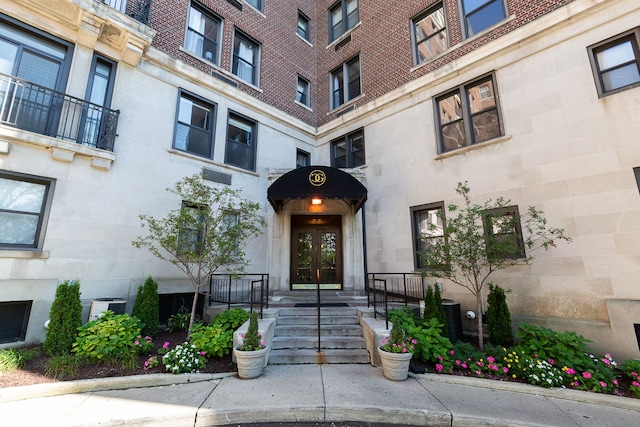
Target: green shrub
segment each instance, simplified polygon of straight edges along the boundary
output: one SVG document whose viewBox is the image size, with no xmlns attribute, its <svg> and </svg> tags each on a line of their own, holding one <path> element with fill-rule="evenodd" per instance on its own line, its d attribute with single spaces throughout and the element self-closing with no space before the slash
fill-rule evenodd
<svg viewBox="0 0 640 427">
<path fill-rule="evenodd" d="M 79 369 L 84 363 L 84 359 L 76 354 L 71 354 L 67 353 L 67 354 L 53 356 L 46 362 L 45 375 L 56 379 L 62 379 L 68 377 L 73 377 L 77 375 Z"/>
<path fill-rule="evenodd" d="M 630 378 L 631 382 L 629 389 L 632 394 L 637 398 L 640 398 L 640 359 L 631 360 L 625 360 L 621 368 L 624 373 Z"/>
<path fill-rule="evenodd" d="M 453 346 L 450 340 L 442 335 L 442 330 L 443 326 L 436 318 L 432 318 L 417 326 L 409 327 L 406 332 L 418 342 L 415 346 L 414 355 L 425 361 L 436 362 L 449 353 Z"/>
<path fill-rule="evenodd" d="M 243 344 L 237 347 L 240 351 L 254 351 L 259 350 L 264 348 L 265 346 L 261 341 L 261 335 L 259 334 L 257 313 L 253 311 L 250 315 L 248 328 L 246 333 L 243 338 Z"/>
<path fill-rule="evenodd" d="M 190 319 L 190 313 L 183 305 L 176 314 L 170 316 L 168 320 L 167 328 L 169 332 L 186 331 L 188 330 Z M 194 323 L 198 321 L 196 316 Z"/>
<path fill-rule="evenodd" d="M 175 374 L 195 372 L 206 367 L 206 360 L 204 357 L 194 344 L 186 342 L 178 345 L 163 356 L 162 362 L 168 372 Z"/>
<path fill-rule="evenodd" d="M 140 334 L 141 326 L 139 320 L 126 314 L 116 315 L 111 311 L 107 311 L 97 319 L 86 324 L 79 329 L 79 334 L 73 346 L 73 350 L 77 355 L 85 357 L 91 361 L 118 364 L 124 368 L 132 368 L 136 365 L 138 348 L 134 343 Z"/>
<path fill-rule="evenodd" d="M 158 286 L 156 282 L 149 276 L 145 281 L 138 289 L 132 311 L 132 315 L 138 318 L 143 323 L 142 332 L 143 335 L 147 335 L 151 337 L 155 337 L 158 331 L 159 317 L 159 305 Z"/>
<path fill-rule="evenodd" d="M 50 356 L 59 355 L 71 352 L 73 344 L 78 334 L 78 329 L 82 324 L 82 306 L 80 300 L 80 285 L 78 281 L 65 281 L 57 287 L 55 298 L 50 311 L 49 324 L 43 346 L 45 353 Z"/>
<path fill-rule="evenodd" d="M 234 331 L 236 330 L 249 319 L 249 313 L 243 308 L 238 307 L 233 309 L 227 310 L 221 313 L 214 318 L 211 325 L 219 326 L 224 331 Z"/>
<path fill-rule="evenodd" d="M 29 360 L 40 354 L 40 349 L 36 346 L 31 348 L 4 349 L 0 350 L 0 374 L 11 372 L 23 368 Z"/>
<path fill-rule="evenodd" d="M 448 337 L 448 331 L 446 313 L 442 301 L 438 284 L 432 285 L 428 284 L 427 287 L 425 297 L 425 303 L 424 320 L 428 321 L 432 318 L 436 318 L 441 325 L 442 323 L 442 335 Z"/>
<path fill-rule="evenodd" d="M 205 326 L 199 323 L 193 325 L 192 331 L 190 337 L 190 342 L 195 345 L 197 349 L 205 352 L 205 356 L 209 358 L 214 356 L 221 357 L 230 353 L 233 346 L 233 330 L 223 330 L 220 325 L 213 325 Z"/>
<path fill-rule="evenodd" d="M 517 335 L 520 341 L 518 347 L 522 348 L 526 354 L 535 355 L 543 359 L 553 359 L 556 363 L 569 366 L 573 365 L 577 356 L 581 360 L 584 354 L 590 352 L 586 344 L 590 341 L 572 331 L 556 332 L 548 328 L 523 323 L 519 329 Z"/>
<path fill-rule="evenodd" d="M 509 346 L 513 345 L 513 336 L 511 316 L 506 300 L 506 295 L 504 290 L 500 286 L 489 283 L 490 292 L 487 298 L 488 306 L 486 313 L 486 317 L 489 334 L 488 342 L 497 346 Z"/>
</svg>

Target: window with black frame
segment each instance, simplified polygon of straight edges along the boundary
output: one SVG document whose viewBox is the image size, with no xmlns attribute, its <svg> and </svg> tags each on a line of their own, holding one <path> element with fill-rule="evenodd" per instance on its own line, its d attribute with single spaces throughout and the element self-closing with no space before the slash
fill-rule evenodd
<svg viewBox="0 0 640 427">
<path fill-rule="evenodd" d="M 180 254 L 187 255 L 191 254 L 198 255 L 202 254 L 204 233 L 203 227 L 204 225 L 204 210 L 209 208 L 205 206 L 186 201 L 182 201 L 181 220 L 180 222 L 183 226 L 179 233 L 178 240 L 178 251 Z"/>
<path fill-rule="evenodd" d="M 333 167 L 342 168 L 354 168 L 365 164 L 365 151 L 364 132 L 362 128 L 356 131 L 348 134 L 331 142 L 332 153 L 331 164 Z"/>
<path fill-rule="evenodd" d="M 490 75 L 459 87 L 435 99 L 437 116 L 439 149 L 440 153 L 448 152 L 497 138 L 503 135 L 499 105 L 493 75 Z"/>
<path fill-rule="evenodd" d="M 359 21 L 359 17 L 358 0 L 340 0 L 329 9 L 329 41 L 330 43 L 335 40 L 347 31 L 355 26 Z"/>
<path fill-rule="evenodd" d="M 219 59 L 220 43 L 222 32 L 222 19 L 208 9 L 196 2 L 192 2 L 189 9 L 188 26 L 186 34 L 185 47 L 187 50 L 219 66 Z"/>
<path fill-rule="evenodd" d="M 414 265 L 417 270 L 423 270 L 429 268 L 424 258 L 427 252 L 434 248 L 436 243 L 443 241 L 445 234 L 445 215 L 443 202 L 429 204 L 412 207 L 410 208 L 412 221 L 413 250 L 414 254 Z"/>
<path fill-rule="evenodd" d="M 258 85 L 259 60 L 260 56 L 260 44 L 238 31 L 236 31 L 234 37 L 232 72 L 242 80 L 257 87 Z"/>
<path fill-rule="evenodd" d="M 214 128 L 216 112 L 216 105 L 194 95 L 181 90 L 178 103 L 177 119 L 173 147 L 178 150 L 207 158 L 212 158 L 213 154 L 214 140 Z"/>
<path fill-rule="evenodd" d="M 592 46 L 588 48 L 597 88 L 599 96 L 603 96 L 640 86 L 640 29 L 635 29 L 598 44 Z"/>
<path fill-rule="evenodd" d="M 416 17 L 412 21 L 413 42 L 415 63 L 417 65 L 427 61 L 444 52 L 448 47 L 448 38 L 443 3 L 439 2 Z"/>
<path fill-rule="evenodd" d="M 310 89 L 310 85 L 309 81 L 302 77 L 298 75 L 297 82 L 297 86 L 296 101 L 306 106 L 310 106 L 310 99 L 309 95 Z"/>
<path fill-rule="evenodd" d="M 331 108 L 334 109 L 355 98 L 361 94 L 360 67 L 359 55 L 342 64 L 338 67 L 331 71 L 330 76 L 331 104 Z"/>
<path fill-rule="evenodd" d="M 255 172 L 256 135 L 256 122 L 234 113 L 230 113 L 229 116 L 227 130 L 227 141 L 225 153 L 225 163 Z"/>
<path fill-rule="evenodd" d="M 490 27 L 506 18 L 506 10 L 504 0 L 461 0 L 465 35 L 468 38 Z"/>
<path fill-rule="evenodd" d="M 310 21 L 308 17 L 300 11 L 298 11 L 297 28 L 297 34 L 305 40 L 310 42 Z"/>
<path fill-rule="evenodd" d="M 514 259 L 526 257 L 519 212 L 517 205 L 508 207 L 498 208 L 489 210 L 483 213 L 483 223 L 485 235 L 487 251 L 487 257 L 489 261 L 509 258 Z"/>
</svg>

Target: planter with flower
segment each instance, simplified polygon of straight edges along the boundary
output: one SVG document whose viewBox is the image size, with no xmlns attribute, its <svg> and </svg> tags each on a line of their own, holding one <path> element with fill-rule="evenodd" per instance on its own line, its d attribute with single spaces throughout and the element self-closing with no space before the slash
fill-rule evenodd
<svg viewBox="0 0 640 427">
<path fill-rule="evenodd" d="M 381 345 L 378 349 L 382 364 L 384 376 L 388 379 L 398 381 L 402 381 L 407 379 L 410 362 L 413 355 L 414 345 L 418 343 L 414 338 L 408 337 L 400 323 L 399 319 L 395 319 L 388 338 L 383 340 Z"/>
<path fill-rule="evenodd" d="M 266 358 L 269 348 L 264 342 L 261 342 L 261 336 L 258 332 L 258 320 L 257 313 L 253 312 L 250 316 L 248 329 L 243 338 L 243 343 L 234 348 L 234 355 L 236 359 L 239 378 L 248 379 L 255 378 L 261 375 L 263 369 L 266 365 Z"/>
</svg>

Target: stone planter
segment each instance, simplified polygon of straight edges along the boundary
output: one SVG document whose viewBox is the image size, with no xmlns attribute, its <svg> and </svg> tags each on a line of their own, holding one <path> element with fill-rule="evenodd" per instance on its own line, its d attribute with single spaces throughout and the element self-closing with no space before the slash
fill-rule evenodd
<svg viewBox="0 0 640 427">
<path fill-rule="evenodd" d="M 239 377 L 243 379 L 252 379 L 260 376 L 264 367 L 266 366 L 266 358 L 269 347 L 267 346 L 261 350 L 251 351 L 241 351 L 234 347 L 234 353 L 237 365 Z"/>
<path fill-rule="evenodd" d="M 379 347 L 378 351 L 381 359 L 383 371 L 385 378 L 396 381 L 402 381 L 407 379 L 410 362 L 412 358 L 412 353 L 398 353 L 386 352 Z"/>
</svg>

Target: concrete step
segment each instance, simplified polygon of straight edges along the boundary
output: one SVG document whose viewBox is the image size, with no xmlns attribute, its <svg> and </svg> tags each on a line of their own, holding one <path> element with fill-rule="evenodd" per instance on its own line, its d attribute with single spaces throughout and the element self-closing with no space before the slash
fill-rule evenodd
<svg viewBox="0 0 640 427">
<path fill-rule="evenodd" d="M 317 325 L 318 319 L 317 315 L 308 315 L 286 316 L 279 315 L 277 325 Z M 349 316 L 339 315 L 331 316 L 321 315 L 320 320 L 321 325 L 355 325 L 359 324 L 359 318 L 354 315 Z"/>
<path fill-rule="evenodd" d="M 272 349 L 317 349 L 318 344 L 318 340 L 317 336 L 277 336 L 273 338 L 271 343 Z M 321 337 L 320 342 L 321 349 L 366 349 L 366 340 L 361 336 L 331 336 L 329 337 Z"/>
<path fill-rule="evenodd" d="M 290 349 L 272 349 L 269 355 L 269 364 L 320 364 L 324 363 L 333 364 L 366 364 L 370 363 L 369 353 L 364 349 L 330 349 L 322 350 L 320 353 L 312 349 L 300 349 L 296 350 Z"/>
<path fill-rule="evenodd" d="M 278 313 L 279 317 L 298 316 L 317 316 L 317 307 L 280 307 Z M 357 316 L 357 309 L 354 307 L 321 307 L 320 312 L 321 317 L 334 316 Z"/>
<path fill-rule="evenodd" d="M 275 330 L 275 336 L 317 336 L 318 334 L 317 325 L 297 325 L 292 324 L 288 325 L 276 325 Z M 322 325 L 320 329 L 320 336 L 362 336 L 362 327 L 359 325 L 352 324 L 354 325 Z"/>
</svg>

